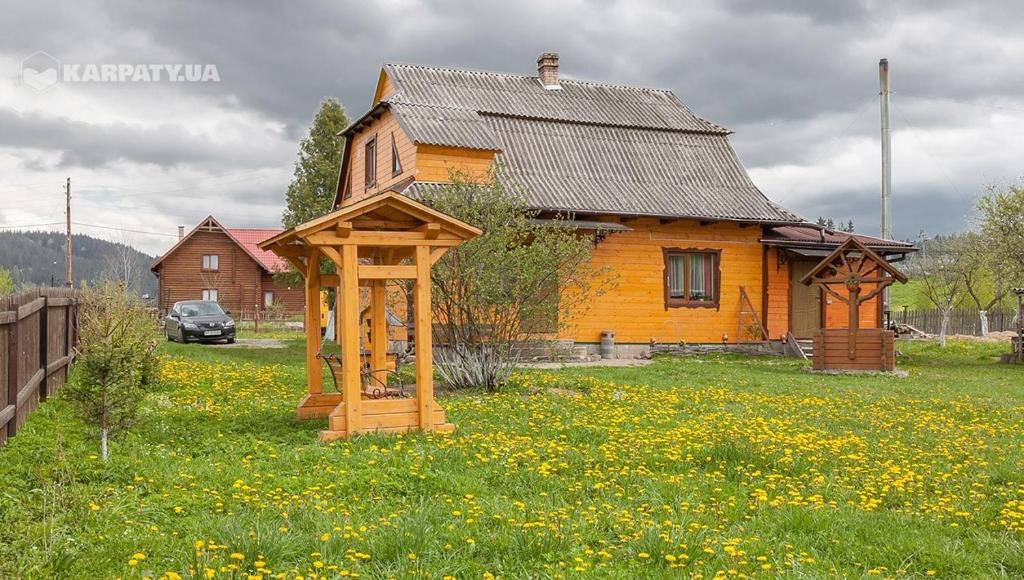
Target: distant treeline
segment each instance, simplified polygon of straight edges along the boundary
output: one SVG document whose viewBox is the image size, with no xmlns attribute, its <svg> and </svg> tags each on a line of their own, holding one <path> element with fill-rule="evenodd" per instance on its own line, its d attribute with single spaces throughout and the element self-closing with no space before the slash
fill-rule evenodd
<svg viewBox="0 0 1024 580">
<path fill-rule="evenodd" d="M 75 234 L 72 238 L 73 250 L 73 275 L 76 283 L 86 282 L 91 283 L 106 278 L 125 282 L 137 293 L 155 296 L 157 289 L 157 280 L 148 269 L 154 258 L 127 245 L 99 239 L 86 235 Z M 20 287 L 45 286 L 63 286 L 65 282 L 65 236 L 59 233 L 47 232 L 14 232 L 2 231 L 0 235 L 0 267 L 9 271 L 16 285 Z"/>
</svg>

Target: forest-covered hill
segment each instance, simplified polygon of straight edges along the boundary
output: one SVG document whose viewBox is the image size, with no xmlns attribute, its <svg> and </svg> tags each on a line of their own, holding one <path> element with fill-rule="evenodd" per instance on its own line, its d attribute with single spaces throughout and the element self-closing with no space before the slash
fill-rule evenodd
<svg viewBox="0 0 1024 580">
<path fill-rule="evenodd" d="M 127 281 L 132 289 L 140 294 L 157 295 L 157 280 L 148 269 L 154 258 L 126 245 L 99 239 L 86 235 L 75 234 L 72 239 L 73 249 L 73 276 L 76 283 L 84 281 L 91 283 L 106 278 Z M 9 270 L 18 286 L 36 286 L 63 285 L 65 280 L 65 235 L 53 232 L 16 232 L 0 231 L 0 267 Z"/>
</svg>

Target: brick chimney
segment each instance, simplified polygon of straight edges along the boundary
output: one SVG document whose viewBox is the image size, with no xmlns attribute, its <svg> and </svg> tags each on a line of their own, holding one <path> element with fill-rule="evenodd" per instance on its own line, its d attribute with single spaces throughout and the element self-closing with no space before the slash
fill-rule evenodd
<svg viewBox="0 0 1024 580">
<path fill-rule="evenodd" d="M 178 227 L 177 225 L 178 233 L 178 240 L 180 240 L 184 238 L 185 231 L 185 226 L 181 225 L 179 225 Z"/>
<path fill-rule="evenodd" d="M 540 55 L 537 60 L 539 82 L 547 89 L 560 89 L 558 76 L 559 60 L 558 53 L 546 52 Z"/>
</svg>

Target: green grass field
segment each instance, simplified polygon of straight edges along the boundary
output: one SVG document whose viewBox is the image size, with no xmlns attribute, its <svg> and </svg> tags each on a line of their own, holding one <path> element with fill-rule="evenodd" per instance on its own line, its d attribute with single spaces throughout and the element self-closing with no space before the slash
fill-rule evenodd
<svg viewBox="0 0 1024 580">
<path fill-rule="evenodd" d="M 926 344 L 900 345 L 909 378 L 817 376 L 792 359 L 718 356 L 660 359 L 648 367 L 525 372 L 502 394 L 464 393 L 439 397 L 457 431 L 450 435 L 367 436 L 323 446 L 316 438 L 325 421 L 297 422 L 292 412 L 303 391 L 302 342 L 293 339 L 277 351 L 165 344 L 164 387 L 152 395 L 135 430 L 113 444 L 110 463 L 98 460 L 96 443 L 60 396 L 45 404 L 0 454 L 0 578 L 277 577 L 559 577 L 790 576 L 1023 577 L 1024 573 L 1024 369 L 993 362 L 1003 346 L 953 342 L 945 351 Z"/>
</svg>

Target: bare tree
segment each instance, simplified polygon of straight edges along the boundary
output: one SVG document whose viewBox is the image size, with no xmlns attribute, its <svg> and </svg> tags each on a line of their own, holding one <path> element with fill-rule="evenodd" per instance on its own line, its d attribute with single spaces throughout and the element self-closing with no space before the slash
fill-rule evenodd
<svg viewBox="0 0 1024 580">
<path fill-rule="evenodd" d="M 132 245 L 133 239 L 128 233 L 122 232 L 121 240 L 115 243 L 113 253 L 106 256 L 106 265 L 104 273 L 104 279 L 119 283 L 128 293 L 134 293 L 138 291 L 140 266 L 138 258 L 139 254 Z"/>
<path fill-rule="evenodd" d="M 974 232 L 970 232 L 953 240 L 951 250 L 960 253 L 959 269 L 963 278 L 964 288 L 968 296 L 978 309 L 982 335 L 988 334 L 989 330 L 988 312 L 994 307 L 1002 302 L 1009 292 L 1010 288 L 1004 260 L 1000 260 L 998 255 L 984 237 Z"/>
<path fill-rule="evenodd" d="M 911 276 L 921 281 L 921 294 L 941 312 L 941 321 L 939 337 L 940 344 L 944 347 L 951 313 L 965 298 L 966 288 L 962 265 L 964 253 L 955 248 L 951 240 L 940 244 L 936 239 L 927 250 L 913 260 L 910 265 Z"/>
</svg>

